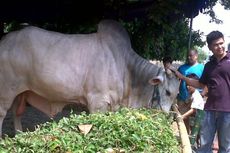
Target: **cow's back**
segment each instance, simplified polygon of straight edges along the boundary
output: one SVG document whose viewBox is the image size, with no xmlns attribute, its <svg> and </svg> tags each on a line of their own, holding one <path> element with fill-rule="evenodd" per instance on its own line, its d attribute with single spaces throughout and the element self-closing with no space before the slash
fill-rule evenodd
<svg viewBox="0 0 230 153">
<path fill-rule="evenodd" d="M 124 77 L 125 65 L 125 60 L 121 57 L 119 60 L 118 54 L 113 52 L 119 52 L 119 48 L 115 48 L 111 47 L 107 41 L 100 32 L 92 34 L 83 35 L 79 34 L 62 34 L 60 33 L 47 31 L 36 27 L 29 27 L 22 30 L 9 34 L 4 40 L 4 44 L 11 43 L 10 45 L 6 45 L 4 51 L 7 56 L 6 60 L 8 60 L 5 70 L 7 76 L 10 68 L 13 72 L 11 81 L 16 82 L 14 76 L 20 77 L 21 82 L 14 83 L 21 87 L 16 90 L 30 90 L 35 91 L 45 97 L 52 100 L 74 100 L 88 95 L 88 91 L 99 92 L 106 94 L 109 92 L 116 97 L 107 96 L 107 99 L 121 99 L 124 93 L 124 79 L 128 79 Z"/>
</svg>

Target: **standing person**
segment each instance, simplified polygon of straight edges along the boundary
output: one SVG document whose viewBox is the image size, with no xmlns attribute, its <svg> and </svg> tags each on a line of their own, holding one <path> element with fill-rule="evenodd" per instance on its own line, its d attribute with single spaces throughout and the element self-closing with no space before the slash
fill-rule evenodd
<svg viewBox="0 0 230 153">
<path fill-rule="evenodd" d="M 190 49 L 188 55 L 187 60 L 188 62 L 182 65 L 178 68 L 178 70 L 182 75 L 187 76 L 193 73 L 194 74 L 200 78 L 202 74 L 204 67 L 204 65 L 199 63 L 198 62 L 198 51 L 194 49 Z M 179 90 L 178 99 L 177 103 L 178 107 L 179 110 L 182 115 L 190 109 L 191 102 L 190 104 L 188 100 L 189 94 L 187 88 L 186 82 L 183 79 L 180 84 Z M 188 134 L 190 134 L 189 125 L 189 118 L 184 119 L 184 121 Z"/>
<path fill-rule="evenodd" d="M 200 137 L 200 141 L 201 145 L 199 149 L 198 147 L 197 153 L 212 153 L 212 143 L 214 139 L 216 131 L 217 132 L 219 147 L 219 153 L 230 153 L 230 131 L 229 133 L 230 125 L 230 53 L 225 51 L 224 41 L 224 37 L 222 33 L 218 31 L 213 31 L 207 35 L 207 40 L 208 48 L 213 52 L 213 56 L 209 62 L 205 64 L 204 71 L 201 77 L 198 81 L 184 76 L 178 73 L 178 71 L 171 66 L 171 70 L 174 71 L 179 78 L 186 81 L 186 83 L 197 88 L 204 88 L 206 85 L 208 88 L 208 98 L 206 102 L 204 107 L 205 113 L 204 117 L 201 123 Z"/>
</svg>

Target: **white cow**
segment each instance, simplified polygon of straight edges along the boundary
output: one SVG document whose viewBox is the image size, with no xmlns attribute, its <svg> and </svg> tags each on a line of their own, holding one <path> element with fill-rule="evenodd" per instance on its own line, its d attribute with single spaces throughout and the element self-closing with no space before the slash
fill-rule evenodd
<svg viewBox="0 0 230 153">
<path fill-rule="evenodd" d="M 160 68 L 144 59 L 135 53 L 131 46 L 130 39 L 126 31 L 118 22 L 110 20 L 105 20 L 99 23 L 97 32 L 90 34 L 63 34 L 56 32 L 47 31 L 36 27 L 28 27 L 21 30 L 9 33 L 0 42 L 0 116 L 0 127 L 2 127 L 2 123 L 8 109 L 11 107 L 14 100 L 20 106 L 20 101 L 27 101 L 47 114 L 55 115 L 65 104 L 74 103 L 81 103 L 87 106 L 90 113 L 98 111 L 115 111 L 121 107 L 130 107 L 134 108 L 147 107 L 151 105 L 156 108 L 160 108 L 168 112 L 178 91 L 179 80 L 172 74 L 167 74 Z M 16 113 L 20 114 L 20 108 L 19 106 Z M 154 87 L 149 84 L 149 79 L 151 84 L 158 85 Z M 24 96 L 24 100 L 20 100 Z"/>
</svg>

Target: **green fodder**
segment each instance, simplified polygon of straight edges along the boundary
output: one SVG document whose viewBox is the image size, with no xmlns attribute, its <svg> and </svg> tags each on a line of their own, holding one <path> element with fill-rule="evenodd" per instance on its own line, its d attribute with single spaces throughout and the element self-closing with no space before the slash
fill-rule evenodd
<svg viewBox="0 0 230 153">
<path fill-rule="evenodd" d="M 0 152 L 17 153 L 104 153 L 108 152 L 119 153 L 148 153 L 152 152 L 157 153 L 179 153 L 180 151 L 179 143 L 174 135 L 171 127 L 172 119 L 169 115 L 158 110 L 148 109 L 133 109 L 123 108 L 116 112 L 99 113 L 89 114 L 83 113 L 80 115 L 71 114 L 69 118 L 64 118 L 57 122 L 48 122 L 39 126 L 34 132 L 23 132 L 18 134 L 13 138 L 6 137 L 6 138 L 0 141 Z M 82 133 L 78 126 L 87 124 L 93 126 L 88 133 Z"/>
</svg>

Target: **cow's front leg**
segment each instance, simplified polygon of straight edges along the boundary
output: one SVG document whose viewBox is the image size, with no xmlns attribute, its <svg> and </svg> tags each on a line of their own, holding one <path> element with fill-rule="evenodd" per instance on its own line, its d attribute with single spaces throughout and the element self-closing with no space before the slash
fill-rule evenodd
<svg viewBox="0 0 230 153">
<path fill-rule="evenodd" d="M 1 108 L 0 109 L 0 137 L 2 137 L 2 129 L 3 121 L 5 117 L 7 112 L 5 111 Z"/>
<path fill-rule="evenodd" d="M 2 128 L 3 122 L 8 110 L 9 110 L 11 105 L 13 101 L 13 98 L 6 98 L 0 97 L 0 137 L 2 137 Z"/>
<path fill-rule="evenodd" d="M 23 94 L 21 94 L 17 96 L 14 100 L 12 107 L 13 120 L 15 133 L 18 131 L 22 131 L 22 129 L 21 118 L 25 111 L 26 104 L 25 95 Z"/>
</svg>

